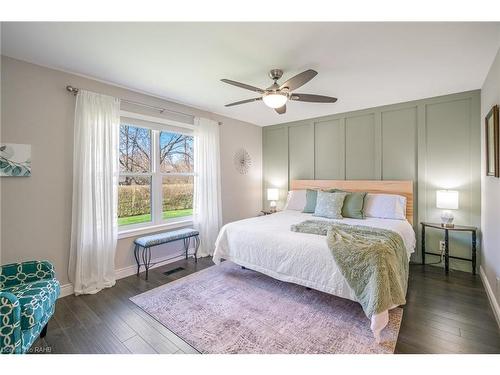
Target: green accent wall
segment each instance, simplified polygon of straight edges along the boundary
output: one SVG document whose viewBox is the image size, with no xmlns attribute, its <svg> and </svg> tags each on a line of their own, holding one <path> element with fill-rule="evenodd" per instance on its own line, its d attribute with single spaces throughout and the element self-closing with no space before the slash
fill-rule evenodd
<svg viewBox="0 0 500 375">
<path fill-rule="evenodd" d="M 278 206 L 283 206 L 290 181 L 294 179 L 376 179 L 409 179 L 415 182 L 415 209 L 414 226 L 418 233 L 418 246 L 412 260 L 418 261 L 421 255 L 420 242 L 420 221 L 440 222 L 441 210 L 435 208 L 435 191 L 444 188 L 459 190 L 459 210 L 454 212 L 456 224 L 480 226 L 480 90 L 466 92 L 338 114 L 294 122 L 268 126 L 263 129 L 263 188 L 279 187 L 281 199 Z M 454 255 L 470 257 L 470 237 L 463 233 L 452 233 L 449 248 Z M 444 233 L 429 230 L 427 238 L 428 249 L 436 251 Z M 470 271 L 470 263 L 452 259 L 452 268 Z M 428 263 L 438 261 L 438 257 L 428 256 Z M 264 193 L 264 207 L 268 204 Z M 304 103 L 299 105 L 316 105 Z"/>
</svg>

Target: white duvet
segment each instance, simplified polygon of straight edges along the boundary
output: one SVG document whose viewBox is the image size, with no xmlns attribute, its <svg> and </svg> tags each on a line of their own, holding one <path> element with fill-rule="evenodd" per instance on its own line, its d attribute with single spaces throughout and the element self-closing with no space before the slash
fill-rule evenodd
<svg viewBox="0 0 500 375">
<path fill-rule="evenodd" d="M 408 258 L 415 248 L 415 234 L 411 225 L 405 220 L 377 219 L 378 218 L 330 220 L 317 217 L 297 211 L 286 210 L 270 215 L 257 217 L 238 221 L 227 224 L 222 228 L 217 239 L 213 259 L 216 264 L 220 263 L 221 259 L 225 259 L 283 281 L 291 282 L 355 301 L 356 296 L 345 280 L 335 262 L 324 236 L 294 232 L 290 231 L 290 226 L 309 219 L 314 219 L 356 225 L 362 225 L 388 229 L 396 232 L 401 235 L 406 247 Z M 377 341 L 380 339 L 380 332 L 388 324 L 388 310 L 371 317 L 371 328 Z"/>
</svg>

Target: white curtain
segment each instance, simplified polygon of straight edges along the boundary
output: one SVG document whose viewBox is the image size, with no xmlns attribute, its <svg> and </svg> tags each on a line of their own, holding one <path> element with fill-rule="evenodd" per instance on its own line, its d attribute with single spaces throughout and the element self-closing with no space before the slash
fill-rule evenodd
<svg viewBox="0 0 500 375">
<path fill-rule="evenodd" d="M 201 244 L 198 253 L 201 256 L 205 256 L 212 255 L 215 247 L 215 242 L 222 223 L 221 200 L 220 163 L 219 130 L 219 126 L 217 122 L 208 119 L 200 118 L 195 118 L 194 143 L 194 187 L 193 218 L 195 227 L 200 233 Z"/>
<path fill-rule="evenodd" d="M 79 90 L 76 100 L 74 131 L 73 190 L 72 211 L 72 221 L 69 274 L 75 294 L 92 294 L 115 284 L 114 260 L 117 237 L 117 222 L 118 156 L 120 113 L 120 100 L 109 96 Z"/>
</svg>

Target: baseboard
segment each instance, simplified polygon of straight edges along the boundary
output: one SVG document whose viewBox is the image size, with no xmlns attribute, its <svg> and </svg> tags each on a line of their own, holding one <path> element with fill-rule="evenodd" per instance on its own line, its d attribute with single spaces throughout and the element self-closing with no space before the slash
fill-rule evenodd
<svg viewBox="0 0 500 375">
<path fill-rule="evenodd" d="M 497 300 L 489 282 L 482 266 L 480 266 L 479 270 L 480 276 L 486 291 L 486 293 L 490 302 L 492 308 L 498 325 L 500 328 L 500 306 Z"/>
<path fill-rule="evenodd" d="M 69 295 L 73 294 L 73 286 L 71 283 L 67 283 L 69 284 L 61 285 L 60 289 L 60 293 L 59 298 L 62 298 Z"/>
<path fill-rule="evenodd" d="M 117 280 L 120 279 L 133 275 L 135 275 L 137 271 L 137 267 L 136 265 L 132 265 L 127 267 L 115 270 L 115 276 Z M 177 257 L 168 259 L 161 261 L 163 260 L 154 260 L 152 261 L 159 262 L 149 268 L 152 269 L 183 259 L 184 259 L 185 255 L 180 255 Z M 141 272 L 144 271 L 144 267 L 141 267 Z"/>
<path fill-rule="evenodd" d="M 115 270 L 115 276 L 116 280 L 124 278 L 136 274 L 137 270 L 137 265 L 132 265 L 127 267 Z M 159 262 L 150 267 L 150 270 L 179 260 L 184 259 L 184 255 L 180 255 L 177 257 L 164 260 L 154 260 Z M 61 289 L 59 299 L 69 295 L 73 294 L 73 287 L 71 283 L 67 283 L 69 284 L 61 285 Z M 142 272 L 144 269 L 142 266 Z"/>
</svg>

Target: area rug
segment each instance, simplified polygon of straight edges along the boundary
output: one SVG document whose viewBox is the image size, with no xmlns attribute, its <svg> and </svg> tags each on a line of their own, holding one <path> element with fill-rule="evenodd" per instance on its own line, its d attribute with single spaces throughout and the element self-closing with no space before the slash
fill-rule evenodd
<svg viewBox="0 0 500 375">
<path fill-rule="evenodd" d="M 379 345 L 374 341 L 369 320 L 358 303 L 293 284 L 279 281 L 254 271 L 242 268 L 231 262 L 224 262 L 220 265 L 210 267 L 131 298 L 133 302 L 201 353 L 270 353 L 394 353 L 402 317 L 402 308 L 390 310 L 388 326 L 382 331 L 382 341 Z"/>
</svg>

